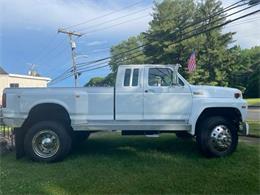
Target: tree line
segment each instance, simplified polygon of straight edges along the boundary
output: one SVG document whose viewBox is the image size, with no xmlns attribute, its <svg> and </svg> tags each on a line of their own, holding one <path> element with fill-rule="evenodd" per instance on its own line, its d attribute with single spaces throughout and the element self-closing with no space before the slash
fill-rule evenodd
<svg viewBox="0 0 260 195">
<path fill-rule="evenodd" d="M 153 17 L 149 24 L 148 30 L 130 38 L 112 47 L 110 51 L 111 55 L 111 59 L 109 63 L 112 72 L 105 77 L 96 77 L 91 79 L 85 86 L 113 86 L 115 81 L 115 76 L 119 65 L 124 64 L 181 64 L 182 68 L 180 70 L 181 74 L 192 84 L 198 84 L 218 86 L 225 86 L 238 88 L 243 92 L 245 97 L 260 97 L 260 45 L 249 49 L 243 49 L 234 43 L 233 36 L 236 32 L 223 32 L 223 28 L 217 28 L 182 41 L 175 41 L 182 38 L 189 32 L 205 26 L 209 27 L 222 24 L 226 21 L 226 14 L 220 0 L 203 0 L 199 1 L 191 0 L 165 0 L 154 3 Z M 193 73 L 189 74 L 187 68 L 187 62 L 193 50 L 195 51 L 197 68 Z M 142 45 L 145 47 L 140 47 L 138 51 L 133 53 L 123 53 Z M 186 25 L 204 18 L 209 18 L 196 25 Z M 213 16 L 212 13 L 220 13 Z M 170 34 L 174 31 L 177 33 Z"/>
</svg>

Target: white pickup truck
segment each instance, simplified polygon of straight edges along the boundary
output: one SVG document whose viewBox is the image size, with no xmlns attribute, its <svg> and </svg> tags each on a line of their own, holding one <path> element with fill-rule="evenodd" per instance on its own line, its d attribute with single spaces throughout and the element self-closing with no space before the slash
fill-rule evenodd
<svg viewBox="0 0 260 195">
<path fill-rule="evenodd" d="M 2 106 L 3 122 L 7 125 L 15 128 L 16 148 L 18 158 L 25 154 L 33 160 L 51 162 L 63 159 L 69 152 L 74 142 L 86 139 L 91 132 L 121 130 L 123 135 L 147 135 L 163 133 L 176 133 L 177 137 L 196 137 L 199 148 L 206 156 L 220 157 L 228 155 L 235 151 L 238 141 L 238 133 L 248 134 L 249 128 L 246 122 L 247 104 L 242 98 L 241 91 L 232 88 L 190 85 L 178 72 L 179 65 L 121 65 L 118 70 L 115 87 L 55 88 L 9 88 L 4 90 Z"/>
</svg>

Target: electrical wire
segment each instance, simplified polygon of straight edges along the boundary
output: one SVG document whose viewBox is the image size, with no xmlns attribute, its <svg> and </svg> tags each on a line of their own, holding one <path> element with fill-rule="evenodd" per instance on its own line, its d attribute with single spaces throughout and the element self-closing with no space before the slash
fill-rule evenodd
<svg viewBox="0 0 260 195">
<path fill-rule="evenodd" d="M 120 11 L 125 10 L 140 4 L 144 2 L 143 1 L 139 1 L 137 2 L 136 2 L 121 9 L 117 11 L 112 11 L 106 14 L 92 18 L 85 21 L 81 22 L 77 24 L 72 25 L 64 28 L 62 29 L 68 29 L 76 27 L 81 25 L 86 24 L 90 22 L 92 22 L 105 17 L 111 15 L 115 14 L 113 13 L 122 12 Z"/>
<path fill-rule="evenodd" d="M 138 14 L 146 10 L 151 9 L 151 7 L 149 6 L 131 13 L 129 13 L 125 15 L 115 18 L 107 20 L 97 24 L 90 26 L 79 29 L 76 31 L 84 31 L 86 29 L 91 29 L 97 27 L 99 27 L 101 25 L 106 24 L 110 22 L 115 22 L 113 21 L 121 20 L 123 18 L 137 14 Z"/>
<path fill-rule="evenodd" d="M 249 16 L 260 12 L 260 10 L 255 10 L 257 11 L 251 12 L 248 14 L 246 14 L 242 16 L 236 18 L 232 20 L 230 20 L 222 24 L 214 26 L 201 32 L 198 32 L 184 38 L 169 44 L 166 46 L 169 46 L 177 43 L 191 38 L 195 36 L 197 36 L 203 33 L 209 32 L 210 31 L 221 27 L 233 22 Z M 87 72 L 93 70 L 99 69 L 110 65 L 102 65 L 104 66 L 92 68 L 93 66 L 84 69 L 80 69 L 79 68 L 78 73 L 83 74 L 81 73 Z M 64 79 L 69 77 L 73 75 L 74 74 L 70 74 L 68 75 L 64 78 L 61 79 L 64 80 Z M 138 55 L 133 58 L 136 58 L 138 56 L 143 55 L 141 54 Z M 128 59 L 129 60 L 132 58 Z M 96 66 L 95 64 L 94 66 Z"/>
<path fill-rule="evenodd" d="M 196 22 L 194 22 L 191 24 L 185 26 L 185 28 L 188 28 L 192 26 L 200 23 L 204 21 L 206 21 L 211 18 L 221 14 L 232 9 L 234 9 L 238 7 L 239 6 L 241 6 L 245 4 L 239 5 L 236 4 L 238 4 L 240 2 L 237 2 L 233 4 L 224 9 L 223 10 L 223 11 L 218 12 L 212 15 L 205 19 L 200 20 Z M 121 56 L 123 54 L 134 51 L 135 50 L 148 45 L 152 43 L 147 43 L 149 44 L 145 44 L 137 47 L 120 53 L 113 56 L 114 57 L 116 58 Z M 105 60 L 109 60 L 110 58 L 111 57 L 107 57 L 105 58 L 89 62 L 85 64 L 85 66 L 92 64 L 93 64 L 104 61 Z M 54 80 L 56 80 L 60 78 L 61 77 L 63 77 L 63 74 L 71 72 L 72 68 L 70 68 L 61 75 L 55 78 Z M 169 36 L 168 34 L 167 37 Z M 83 66 L 84 66 L 84 65 L 80 65 Z"/>
<path fill-rule="evenodd" d="M 215 28 L 219 28 L 220 27 L 228 24 L 242 18 L 249 16 L 248 14 L 244 15 L 243 17 L 239 17 L 233 20 L 230 20 L 222 24 L 215 27 Z M 94 63 L 95 63 L 110 59 L 110 57 L 106 58 L 105 58 L 90 62 L 93 64 Z M 58 77 L 53 80 L 53 81 L 58 80 L 63 77 L 65 76 L 63 75 L 62 75 Z M 258 13 L 259 10 L 255 12 L 251 12 L 250 15 L 253 14 Z M 224 9 L 226 11 L 228 10 L 226 9 L 232 7 L 232 5 L 231 5 Z M 198 34 L 196 33 L 191 36 L 197 36 Z M 119 55 L 115 55 L 118 56 L 123 54 L 121 53 L 117 54 Z M 137 48 L 139 48 L 143 47 L 143 45 L 142 45 Z M 207 19 L 203 19 L 202 21 L 204 21 L 208 19 L 207 17 Z M 239 12 L 236 12 L 232 14 L 234 15 L 236 13 L 238 13 Z M 238 2 L 234 4 L 233 5 L 239 4 L 238 3 Z M 188 36 L 190 37 L 186 37 L 186 39 L 192 37 Z M 133 49 L 130 50 L 130 51 L 126 51 L 128 52 L 132 51 Z M 87 67 L 89 68 L 85 71 L 89 70 L 90 67 Z M 170 44 L 175 44 L 176 42 L 172 43 Z M 69 70 L 64 73 L 69 72 L 70 68 Z M 202 32 L 198 33 L 200 34 L 204 32 Z M 85 65 L 91 64 L 89 62 L 88 64 Z M 212 15 L 209 17 L 213 17 Z M 191 24 L 194 25 L 194 23 Z M 182 41 L 184 40 L 179 40 Z M 125 53 L 127 52 L 122 52 Z M 199 22 L 201 22 L 200 20 Z M 214 22 L 216 22 L 215 20 Z M 189 24 L 188 26 L 190 26 Z M 207 31 L 203 31 L 205 32 Z"/>
<path fill-rule="evenodd" d="M 141 48 L 147 46 L 151 44 L 152 43 L 147 43 L 139 46 L 123 52 L 121 52 L 113 56 L 113 57 L 117 57 L 123 55 L 121 54 L 125 54 Z M 211 22 L 211 23 L 219 21 L 226 18 L 227 17 L 231 16 L 246 10 L 251 8 L 256 5 L 253 5 L 235 12 L 230 14 L 226 16 L 224 16 L 216 20 Z M 109 56 L 107 57 L 93 61 L 87 63 L 92 64 L 101 61 L 102 61 L 112 58 Z M 196 30 L 200 29 L 199 28 L 203 28 L 209 24 L 204 24 L 204 25 L 183 34 L 184 35 Z M 166 38 L 170 36 L 176 35 L 176 31 L 173 32 L 168 34 L 164 36 L 163 37 L 164 38 Z M 207 18 L 199 21 L 199 22 L 194 22 L 197 24 L 201 23 L 201 22 L 206 21 L 210 18 L 212 18 L 212 16 L 211 16 Z M 182 30 L 187 29 L 190 27 L 196 25 L 194 24 L 190 24 L 183 28 Z M 161 38 L 162 39 L 162 36 Z"/>
</svg>

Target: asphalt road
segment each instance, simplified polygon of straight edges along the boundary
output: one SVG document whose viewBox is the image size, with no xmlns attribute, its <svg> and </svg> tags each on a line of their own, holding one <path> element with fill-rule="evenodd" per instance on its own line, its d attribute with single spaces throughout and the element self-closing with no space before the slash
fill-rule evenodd
<svg viewBox="0 0 260 195">
<path fill-rule="evenodd" d="M 249 108 L 248 111 L 248 115 L 247 119 L 249 120 L 260 121 L 260 108 L 258 107 L 254 108 Z"/>
</svg>

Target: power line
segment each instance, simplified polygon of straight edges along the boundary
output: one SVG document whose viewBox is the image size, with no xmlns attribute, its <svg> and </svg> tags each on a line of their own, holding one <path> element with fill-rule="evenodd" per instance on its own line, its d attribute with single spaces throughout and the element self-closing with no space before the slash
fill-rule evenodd
<svg viewBox="0 0 260 195">
<path fill-rule="evenodd" d="M 260 20 L 260 17 L 254 17 L 256 18 L 252 18 L 245 20 L 239 22 L 231 25 L 229 25 L 225 28 L 228 28 L 239 25 L 244 24 L 245 24 L 257 21 L 258 20 Z"/>
<path fill-rule="evenodd" d="M 211 15 L 205 19 L 201 19 L 185 26 L 183 28 L 185 29 L 200 23 L 216 16 L 231 10 L 245 5 L 249 3 L 242 3 L 244 4 L 236 5 L 242 2 L 244 2 L 244 0 L 239 0 L 241 1 L 236 2 L 220 11 L 212 15 Z M 106 57 L 106 58 L 101 59 L 89 62 L 88 62 L 89 64 L 94 63 L 108 59 L 110 59 L 110 57 Z M 142 47 L 140 46 L 141 47 L 133 48 L 132 50 L 138 49 Z M 117 54 L 120 55 L 124 53 L 129 52 L 127 51 L 125 52 Z M 164 37 L 166 37 L 170 36 L 168 35 L 166 36 Z M 234 15 L 234 14 L 235 13 L 231 14 Z"/>
<path fill-rule="evenodd" d="M 80 23 L 76 24 L 63 28 L 63 29 L 67 29 L 76 27 L 81 25 L 86 24 L 90 22 L 92 22 L 101 18 L 103 18 L 107 16 L 112 15 L 115 13 L 120 12 L 123 10 L 128 9 L 132 7 L 134 7 L 139 4 L 143 3 L 143 1 L 139 1 L 137 2 L 136 2 L 121 9 L 117 11 L 112 11 L 106 14 L 96 17 L 89 19 Z"/>
<path fill-rule="evenodd" d="M 69 37 L 70 42 L 71 46 L 72 61 L 72 65 L 74 77 L 75 87 L 77 87 L 77 81 L 78 75 L 76 63 L 75 59 L 76 55 L 75 51 L 76 47 L 76 44 L 73 39 L 73 36 L 79 37 L 82 36 L 80 33 L 68 31 L 63 29 L 59 29 L 58 32 L 59 33 L 63 33 L 68 35 Z"/>
<path fill-rule="evenodd" d="M 197 22 L 193 22 L 192 24 L 186 25 L 186 28 L 192 26 L 190 25 L 194 25 L 203 22 L 201 21 L 205 21 L 209 19 L 207 18 L 211 18 L 217 15 L 215 14 L 219 14 L 218 15 L 227 11 L 229 10 L 227 8 L 229 8 L 233 6 L 229 6 L 223 10 L 222 12 L 218 12 L 212 15 L 205 19 L 201 20 L 200 20 Z M 86 63 L 86 65 L 100 62 L 106 60 L 110 59 L 110 57 L 105 58 L 101 59 Z M 125 53 L 127 53 L 137 49 L 145 46 L 145 45 L 142 45 L 137 48 L 132 49 L 118 54 L 115 56 L 113 57 L 117 57 Z M 224 23 L 224 25 L 218 26 L 214 28 L 218 28 L 225 25 L 235 21 L 244 17 L 240 17 L 238 18 L 233 20 L 229 20 L 229 21 Z M 69 72 L 70 68 L 69 70 L 65 71 L 65 73 L 64 73 L 60 76 L 54 79 L 54 80 L 58 80 L 59 78 L 63 77 L 64 74 Z M 241 10 L 232 14 L 233 16 L 236 13 L 240 12 Z M 197 36 L 196 32 L 195 34 L 191 35 L 193 36 Z M 245 17 L 249 16 L 248 14 L 246 15 L 243 16 Z M 236 3 L 232 5 L 235 5 L 239 2 Z M 200 32 L 199 34 L 203 33 L 204 32 Z M 200 29 L 198 28 L 196 29 L 194 30 L 196 30 Z M 173 44 L 177 43 L 175 42 L 173 43 L 171 44 Z M 217 22 L 215 21 L 214 21 L 212 22 Z M 250 13 L 251 14 L 254 12 Z M 243 10 L 245 10 L 244 8 Z M 221 19 L 223 19 L 222 17 Z M 188 38 L 190 38 L 189 36 Z M 152 43 L 148 43 L 150 44 Z M 89 68 L 88 66 L 87 68 Z M 233 8 L 234 10 L 234 7 Z M 146 46 L 147 44 L 148 45 L 147 43 Z"/>
<path fill-rule="evenodd" d="M 114 57 L 121 56 L 123 54 L 128 53 L 135 50 L 142 48 L 142 47 L 150 45 L 152 43 L 147 43 L 123 52 L 119 53 L 115 55 L 114 56 Z M 194 26 L 200 23 L 208 20 L 208 19 L 216 16 L 216 14 L 214 14 L 205 19 L 200 20 L 192 23 L 193 24 L 189 24 L 186 26 L 184 26 L 182 30 L 187 29 L 192 26 Z M 219 21 L 225 18 L 236 14 L 252 7 L 254 6 L 250 6 L 246 8 L 245 8 L 230 14 L 227 16 L 223 16 L 223 17 L 211 22 L 211 23 L 214 22 Z M 100 59 L 94 61 L 88 62 L 89 64 L 98 62 L 106 60 L 112 58 L 110 56 Z M 176 29 L 175 31 L 160 38 L 166 38 L 173 35 L 176 35 Z M 208 25 L 209 24 L 204 24 L 204 26 L 200 26 L 199 28 L 202 28 Z M 188 33 L 194 31 L 198 29 L 198 28 L 196 29 L 191 30 L 193 31 L 189 31 Z M 186 35 L 187 33 L 187 32 L 185 33 Z M 228 11 L 230 10 L 225 10 Z M 217 15 L 219 15 L 218 13 Z"/>
<path fill-rule="evenodd" d="M 202 22 L 206 21 L 211 18 L 226 12 L 233 9 L 237 8 L 237 7 L 245 5 L 246 3 L 240 5 L 236 5 L 240 2 L 242 2 L 243 1 L 239 1 L 229 6 L 221 11 L 218 12 L 212 15 L 211 15 L 205 19 L 201 19 L 185 26 L 184 25 L 184 29 L 193 26 Z M 125 51 L 115 55 L 114 57 L 116 58 L 121 56 L 123 54 L 128 53 L 140 48 L 152 44 L 150 43 L 146 44 L 144 44 L 135 48 Z M 85 66 L 88 65 L 104 61 L 105 60 L 109 60 L 111 58 L 110 56 L 105 58 L 93 61 L 86 63 Z M 54 79 L 57 79 L 61 77 L 63 77 L 63 75 L 70 72 L 70 69 L 69 69 L 62 74 L 56 78 Z M 167 36 L 163 36 L 165 37 L 163 38 L 168 37 L 168 36 L 172 34 L 168 34 Z M 176 33 L 175 31 L 172 33 Z M 80 65 L 83 66 L 85 65 Z"/>
<path fill-rule="evenodd" d="M 137 20 L 150 16 L 150 14 L 149 14 L 135 18 L 125 21 L 106 27 L 103 27 L 88 31 L 86 31 L 82 33 L 83 35 L 88 34 L 95 32 L 101 31 L 102 30 L 106 30 L 114 27 L 123 24 L 130 22 L 134 21 L 132 20 Z M 247 4 L 249 3 L 244 3 L 240 5 L 236 5 L 238 4 L 245 1 L 246 0 L 240 0 L 240 1 L 233 4 L 225 8 L 226 9 L 225 12 L 242 6 Z M 113 19 L 116 20 L 121 19 L 119 18 L 115 18 L 117 19 Z M 168 16 L 167 16 L 164 18 L 168 18 Z M 170 18 L 167 20 L 171 20 L 171 18 Z"/>
<path fill-rule="evenodd" d="M 129 13 L 125 15 L 115 18 L 107 20 L 97 24 L 83 28 L 77 30 L 80 31 L 82 31 L 86 29 L 89 29 L 94 28 L 101 25 L 106 24 L 110 22 L 115 22 L 113 21 L 121 20 L 123 18 L 137 14 L 142 12 L 148 9 L 151 9 L 150 5 L 149 7 L 144 8 L 136 11 L 132 13 Z"/>
<path fill-rule="evenodd" d="M 260 10 L 259 10 L 252 12 L 236 18 L 232 20 L 230 20 L 222 24 L 214 26 L 201 32 L 197 32 L 197 33 L 191 35 L 179 40 L 169 44 L 166 46 L 169 46 L 173 44 L 175 44 L 182 41 L 186 40 L 195 36 L 197 36 L 203 33 L 205 33 L 209 31 L 213 30 L 217 28 L 219 28 L 233 22 L 249 16 L 254 14 L 260 12 Z M 106 65 L 105 65 L 93 68 L 95 67 L 92 66 L 86 67 L 82 69 L 79 69 L 79 73 L 81 73 L 81 74 L 85 72 L 102 68 L 109 66 L 109 64 L 108 64 Z M 54 84 L 55 83 L 59 82 L 71 76 L 71 74 L 69 74 L 58 80 L 54 80 Z M 134 58 L 135 58 L 143 54 L 138 54 L 137 56 L 131 57 Z M 129 59 L 127 60 L 130 60 L 132 58 Z M 94 65 L 95 66 L 98 64 Z"/>
<path fill-rule="evenodd" d="M 147 17 L 151 15 L 149 14 L 144 14 L 146 15 L 136 17 L 132 19 L 124 21 L 119 23 L 113 24 L 113 25 L 101 28 L 99 28 L 88 31 L 82 33 L 83 35 L 83 36 L 87 34 L 89 34 L 95 32 L 106 30 L 120 25 L 131 22 L 142 19 Z"/>
</svg>

